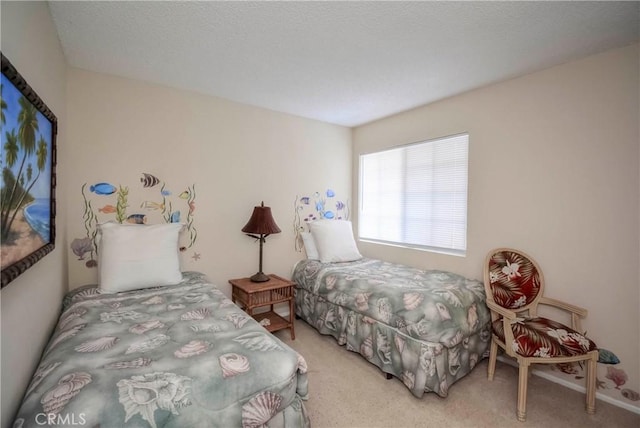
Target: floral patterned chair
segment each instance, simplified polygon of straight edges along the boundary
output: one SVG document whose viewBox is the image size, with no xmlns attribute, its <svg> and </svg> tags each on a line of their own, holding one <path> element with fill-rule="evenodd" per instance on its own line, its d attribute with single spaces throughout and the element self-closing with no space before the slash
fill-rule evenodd
<svg viewBox="0 0 640 428">
<path fill-rule="evenodd" d="M 587 310 L 573 305 L 543 296 L 544 286 L 544 277 L 539 265 L 525 253 L 510 248 L 499 248 L 491 251 L 486 258 L 484 270 L 484 283 L 487 296 L 487 303 L 492 315 L 492 337 L 488 370 L 488 380 L 493 380 L 495 368 L 498 346 L 504 350 L 506 354 L 516 359 L 519 366 L 519 380 L 517 410 L 518 421 L 525 421 L 527 392 L 528 369 L 531 364 L 551 364 L 587 361 L 586 392 L 586 412 L 592 415 L 595 411 L 596 366 L 598 359 L 598 351 L 595 343 L 582 334 L 580 319 L 587 315 Z M 537 315 L 538 304 L 548 305 L 567 311 L 571 316 L 571 327 Z"/>
</svg>

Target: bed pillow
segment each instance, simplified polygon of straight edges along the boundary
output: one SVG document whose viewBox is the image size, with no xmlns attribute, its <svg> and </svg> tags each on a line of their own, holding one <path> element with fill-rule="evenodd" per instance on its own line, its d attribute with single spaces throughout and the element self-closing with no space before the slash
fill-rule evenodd
<svg viewBox="0 0 640 428">
<path fill-rule="evenodd" d="M 98 225 L 99 237 L 99 255 L 98 266 L 99 286 L 102 293 L 111 293 L 176 284 L 182 280 L 178 251 L 178 243 L 179 233 L 184 225 L 177 223 L 150 225 L 122 224 L 109 222 Z"/>
<path fill-rule="evenodd" d="M 309 223 L 309 227 L 319 255 L 320 261 L 324 263 L 339 262 L 347 262 L 361 259 L 362 257 L 358 250 L 353 236 L 352 223 L 346 220 L 320 220 Z"/>
<path fill-rule="evenodd" d="M 317 248 L 314 241 L 313 237 L 310 232 L 302 232 L 301 235 L 306 254 L 307 255 L 307 259 L 316 260 L 320 259 Z"/>
</svg>

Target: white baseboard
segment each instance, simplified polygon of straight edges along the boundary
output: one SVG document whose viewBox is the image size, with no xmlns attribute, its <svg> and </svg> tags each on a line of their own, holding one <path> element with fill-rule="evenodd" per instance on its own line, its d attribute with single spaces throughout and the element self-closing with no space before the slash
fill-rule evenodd
<svg viewBox="0 0 640 428">
<path fill-rule="evenodd" d="M 533 374 L 576 391 L 586 394 L 586 389 L 585 387 L 552 375 L 545 371 L 533 368 L 529 370 Z M 637 414 L 640 414 L 640 407 L 621 401 L 607 395 L 596 392 L 596 398 L 613 405 L 620 407 Z M 506 358 L 501 355 L 496 358 L 502 362 L 510 365 L 514 367 L 518 367 L 518 363 L 511 358 Z"/>
</svg>

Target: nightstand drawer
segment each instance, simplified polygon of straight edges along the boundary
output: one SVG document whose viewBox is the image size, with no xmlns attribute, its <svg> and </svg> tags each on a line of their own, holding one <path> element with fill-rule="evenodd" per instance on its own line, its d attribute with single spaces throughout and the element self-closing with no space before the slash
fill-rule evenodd
<svg viewBox="0 0 640 428">
<path fill-rule="evenodd" d="M 250 293 L 238 288 L 233 288 L 233 297 L 238 300 L 246 303 L 252 306 L 259 306 L 284 302 L 294 297 L 293 294 L 293 287 L 287 286 L 279 289 L 260 291 Z"/>
</svg>

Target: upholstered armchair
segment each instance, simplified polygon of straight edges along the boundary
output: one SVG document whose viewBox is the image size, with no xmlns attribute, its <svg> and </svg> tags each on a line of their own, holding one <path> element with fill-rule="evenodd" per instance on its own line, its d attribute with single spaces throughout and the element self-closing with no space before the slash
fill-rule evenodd
<svg viewBox="0 0 640 428">
<path fill-rule="evenodd" d="M 484 283 L 487 296 L 487 304 L 492 314 L 492 337 L 488 370 L 488 379 L 493 381 L 498 348 L 502 348 L 507 355 L 516 359 L 519 367 L 519 378 L 517 408 L 517 417 L 519 421 L 526 421 L 526 411 L 528 371 L 530 364 L 551 364 L 586 361 L 586 410 L 589 415 L 595 413 L 595 399 L 596 367 L 598 359 L 598 351 L 595 343 L 583 335 L 580 320 L 587 315 L 587 310 L 573 305 L 543 296 L 545 284 L 542 271 L 536 261 L 523 252 L 507 248 L 499 248 L 489 252 L 486 258 L 484 270 Z M 571 327 L 547 318 L 538 317 L 538 305 L 548 305 L 568 312 L 571 320 Z"/>
</svg>

